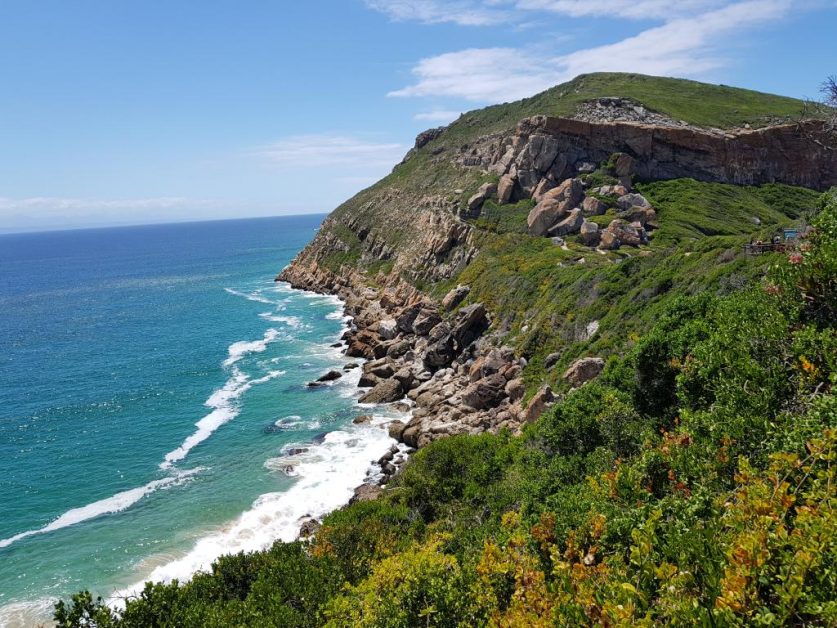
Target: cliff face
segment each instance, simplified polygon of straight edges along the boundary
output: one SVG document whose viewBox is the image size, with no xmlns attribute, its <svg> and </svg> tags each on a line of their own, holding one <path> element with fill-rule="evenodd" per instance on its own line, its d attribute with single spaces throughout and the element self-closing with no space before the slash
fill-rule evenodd
<svg viewBox="0 0 837 628">
<path fill-rule="evenodd" d="M 544 176 L 557 182 L 572 176 L 587 164 L 599 164 L 615 153 L 629 154 L 635 161 L 635 173 L 641 180 L 660 180 L 680 178 L 693 178 L 700 181 L 748 185 L 755 185 L 778 182 L 821 190 L 837 185 L 837 151 L 830 151 L 808 138 L 822 133 L 822 123 L 813 120 L 802 124 L 784 124 L 756 130 L 740 129 L 731 131 L 709 130 L 688 126 L 657 125 L 629 122 L 590 122 L 582 120 L 538 116 L 520 121 L 515 134 L 483 137 L 464 151 L 457 161 L 464 166 L 482 168 L 496 175 L 509 175 L 515 180 L 518 196 L 529 195 Z"/>
</svg>

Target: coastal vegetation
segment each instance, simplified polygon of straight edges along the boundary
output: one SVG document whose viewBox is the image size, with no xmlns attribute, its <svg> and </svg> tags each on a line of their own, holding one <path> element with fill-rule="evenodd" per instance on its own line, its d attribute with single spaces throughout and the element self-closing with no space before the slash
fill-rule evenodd
<svg viewBox="0 0 837 628">
<path fill-rule="evenodd" d="M 392 174 L 339 207 L 296 262 L 305 287 L 349 294 L 393 288 L 411 294 L 412 302 L 368 313 L 347 344 L 381 368 L 374 385 L 417 394 L 432 376 L 402 358 L 423 343 L 426 367 L 466 383 L 475 403 L 502 403 L 514 431 L 488 422 L 471 433 L 437 439 L 412 427 L 417 450 L 374 501 L 358 501 L 327 516 L 313 537 L 254 553 L 226 556 L 188 582 L 151 583 L 118 611 L 85 591 L 57 604 L 55 618 L 59 627 L 258 626 L 837 625 L 837 399 L 837 189 L 824 193 L 827 168 L 813 189 L 782 183 L 763 173 L 746 185 L 723 178 L 740 165 L 725 152 L 716 163 L 690 162 L 702 176 L 619 174 L 621 153 L 573 160 L 552 173 L 554 154 L 529 187 L 515 170 L 514 193 L 501 200 L 497 185 L 512 174 L 489 171 L 506 148 L 534 147 L 531 116 L 569 116 L 619 95 L 619 112 L 640 116 L 641 130 L 657 122 L 692 139 L 728 137 L 718 129 L 743 131 L 793 121 L 803 108 L 801 101 L 722 86 L 628 74 L 587 74 L 529 99 L 466 113 L 446 129 L 429 131 Z M 545 182 L 550 190 L 576 185 L 592 208 L 583 219 L 604 232 L 633 210 L 642 210 L 641 237 L 628 246 L 594 246 L 579 231 L 532 234 L 530 220 L 541 202 L 532 188 Z M 806 235 L 794 246 L 748 256 L 745 244 L 771 240 L 788 227 Z M 567 379 L 570 366 L 592 355 L 604 368 L 587 382 Z M 411 397 L 426 418 L 451 395 L 428 389 Z M 491 318 L 483 354 L 465 354 L 470 331 Z M 539 396 L 547 408 L 539 417 L 524 405 Z M 426 308 L 428 300 L 444 303 L 454 295 L 456 302 L 437 311 Z M 491 349 L 503 359 L 490 375 Z M 385 361 L 399 345 L 398 363 Z"/>
<path fill-rule="evenodd" d="M 612 356 L 601 379 L 570 392 L 517 438 L 508 433 L 446 438 L 421 449 L 380 499 L 347 507 L 328 516 L 312 542 L 278 543 L 266 552 L 225 557 L 188 583 L 150 584 L 119 613 L 83 592 L 56 607 L 58 626 L 332 626 L 611 625 L 669 623 L 680 625 L 830 625 L 837 622 L 837 477 L 837 402 L 832 391 L 837 375 L 837 199 L 827 194 L 812 221 L 813 234 L 797 252 L 766 256 L 767 275 L 730 294 L 702 293 L 676 298 L 623 356 Z"/>
</svg>

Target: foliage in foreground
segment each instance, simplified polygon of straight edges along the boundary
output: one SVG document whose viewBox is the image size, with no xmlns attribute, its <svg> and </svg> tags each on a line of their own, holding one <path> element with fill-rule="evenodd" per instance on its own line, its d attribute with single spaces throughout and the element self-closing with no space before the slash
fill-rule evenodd
<svg viewBox="0 0 837 628">
<path fill-rule="evenodd" d="M 679 299 L 623 359 L 612 358 L 602 378 L 571 393 L 519 437 L 506 434 L 444 439 L 418 452 L 386 496 L 376 502 L 351 506 L 329 516 L 312 545 L 279 543 L 267 552 L 226 557 L 187 584 L 150 585 L 119 614 L 83 593 L 56 607 L 58 626 L 327 626 L 766 625 L 837 625 L 837 421 L 837 204 L 832 199 L 817 219 L 815 236 L 773 268 L 765 282 L 724 297 L 704 295 Z"/>
</svg>

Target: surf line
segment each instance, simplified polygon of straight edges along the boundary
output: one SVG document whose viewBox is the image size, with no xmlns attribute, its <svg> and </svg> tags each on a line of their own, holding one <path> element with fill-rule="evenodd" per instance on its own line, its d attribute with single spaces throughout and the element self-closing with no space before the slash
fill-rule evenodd
<svg viewBox="0 0 837 628">
<path fill-rule="evenodd" d="M 192 448 L 209 438 L 220 426 L 236 417 L 240 413 L 233 402 L 254 386 L 284 375 L 286 371 L 274 370 L 260 378 L 252 380 L 236 366 L 237 362 L 250 353 L 261 353 L 281 334 L 273 328 L 267 330 L 261 340 L 235 342 L 228 347 L 228 357 L 223 363 L 224 368 L 231 368 L 231 376 L 223 387 L 213 392 L 204 404 L 213 410 L 196 423 L 197 430 L 176 449 L 168 453 L 159 468 L 172 474 L 167 477 L 154 480 L 142 486 L 123 491 L 81 507 L 70 509 L 45 526 L 19 533 L 5 539 L 0 539 L 0 549 L 32 536 L 53 532 L 107 514 L 113 514 L 126 510 L 148 495 L 158 490 L 180 485 L 196 474 L 207 469 L 203 467 L 186 470 L 173 469 L 175 463 L 184 459 Z"/>
</svg>

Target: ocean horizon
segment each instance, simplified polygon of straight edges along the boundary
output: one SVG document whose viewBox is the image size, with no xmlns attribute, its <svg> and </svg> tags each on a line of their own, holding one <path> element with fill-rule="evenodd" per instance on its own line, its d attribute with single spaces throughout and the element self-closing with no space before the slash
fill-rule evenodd
<svg viewBox="0 0 837 628">
<path fill-rule="evenodd" d="M 348 502 L 355 487 L 376 470 L 374 462 L 395 442 L 378 426 L 392 416 L 377 414 L 371 425 L 354 425 L 352 419 L 370 409 L 357 408 L 357 370 L 331 384 L 311 389 L 306 383 L 349 362 L 337 345 L 346 326 L 341 304 L 335 297 L 294 290 L 272 279 L 312 237 L 323 218 L 322 214 L 281 217 L 0 234 L 0 512 L 0 626 L 24 626 L 51 618 L 53 602 L 83 588 L 114 601 L 137 590 L 144 580 L 187 579 L 222 554 L 266 548 L 275 540 L 293 540 L 305 518 L 318 517 Z"/>
</svg>

